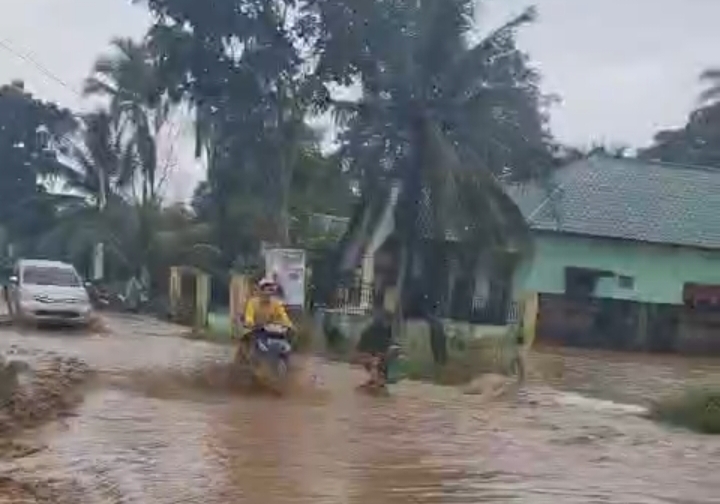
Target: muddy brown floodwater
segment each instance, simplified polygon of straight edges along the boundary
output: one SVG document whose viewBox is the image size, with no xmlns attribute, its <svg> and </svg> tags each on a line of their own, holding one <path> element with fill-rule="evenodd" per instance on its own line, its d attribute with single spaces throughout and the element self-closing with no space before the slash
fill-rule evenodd
<svg viewBox="0 0 720 504">
<path fill-rule="evenodd" d="M 394 387 L 390 398 L 372 398 L 353 391 L 362 376 L 348 366 L 311 359 L 304 361 L 304 376 L 293 395 L 281 399 L 249 394 L 228 386 L 223 374 L 232 349 L 170 336 L 173 330 L 161 324 L 131 319 L 112 319 L 113 335 L 95 336 L 31 332 L 20 334 L 5 328 L 0 335 L 0 351 L 15 346 L 32 351 L 51 351 L 82 359 L 97 372 L 97 381 L 74 416 L 51 424 L 33 434 L 46 449 L 0 466 L 3 476 L 21 482 L 42 478 L 66 484 L 74 494 L 67 502 L 90 503 L 346 503 L 475 503 L 480 502 L 575 503 L 720 503 L 720 439 L 669 430 L 638 417 L 639 406 L 612 402 L 608 399 L 639 403 L 647 398 L 646 390 L 683 379 L 693 366 L 682 364 L 643 362 L 639 390 L 631 388 L 633 366 L 614 355 L 589 356 L 582 353 L 560 355 L 563 369 L 552 388 L 536 379 L 518 397 L 489 403 L 456 390 L 406 381 Z M 605 400 L 592 398 L 596 389 L 612 391 Z M 717 363 L 707 363 L 712 374 Z"/>
</svg>

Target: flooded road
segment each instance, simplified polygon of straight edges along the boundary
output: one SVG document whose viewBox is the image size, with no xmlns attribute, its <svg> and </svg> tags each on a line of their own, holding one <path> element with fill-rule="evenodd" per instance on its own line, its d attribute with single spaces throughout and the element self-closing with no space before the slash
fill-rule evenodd
<svg viewBox="0 0 720 504">
<path fill-rule="evenodd" d="M 675 355 L 660 355 L 579 349 L 575 348 L 540 347 L 533 350 L 531 366 L 541 369 L 541 381 L 562 390 L 573 391 L 594 397 L 626 403 L 645 404 L 668 393 L 677 392 L 690 385 L 720 384 L 720 358 L 691 358 Z"/>
<path fill-rule="evenodd" d="M 353 391 L 363 376 L 345 365 L 307 359 L 303 383 L 292 396 L 280 399 L 248 394 L 228 386 L 223 373 L 233 349 L 172 337 L 173 327 L 119 318 L 112 321 L 113 336 L 63 335 L 59 333 L 18 333 L 4 328 L 0 334 L 0 351 L 12 346 L 60 353 L 81 358 L 99 373 L 76 416 L 47 426 L 37 434 L 47 448 L 31 456 L 2 466 L 3 471 L 22 481 L 41 477 L 72 483 L 74 495 L 68 502 L 109 503 L 367 503 L 475 503 L 479 502 L 576 503 L 720 503 L 720 439 L 669 430 L 637 417 L 638 407 L 583 397 L 574 391 L 594 394 L 593 387 L 611 390 L 600 397 L 639 403 L 657 383 L 677 383 L 690 368 L 642 362 L 647 376 L 631 387 L 629 364 L 577 354 L 562 355 L 554 389 L 535 380 L 519 397 L 488 403 L 454 389 L 409 382 L 395 386 L 391 398 L 370 398 Z"/>
</svg>

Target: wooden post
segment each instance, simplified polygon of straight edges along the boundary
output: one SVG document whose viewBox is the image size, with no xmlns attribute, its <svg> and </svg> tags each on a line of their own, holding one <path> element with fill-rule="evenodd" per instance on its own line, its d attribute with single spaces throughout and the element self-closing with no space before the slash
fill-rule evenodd
<svg viewBox="0 0 720 504">
<path fill-rule="evenodd" d="M 170 313 L 172 321 L 178 321 L 179 313 L 182 297 L 182 290 L 181 273 L 179 267 L 171 267 L 170 270 L 169 293 L 170 309 Z"/>
</svg>

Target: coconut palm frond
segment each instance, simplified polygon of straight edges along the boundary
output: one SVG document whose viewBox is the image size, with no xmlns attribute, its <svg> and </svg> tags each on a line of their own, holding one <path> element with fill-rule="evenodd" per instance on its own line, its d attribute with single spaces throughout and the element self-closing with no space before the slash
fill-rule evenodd
<svg viewBox="0 0 720 504">
<path fill-rule="evenodd" d="M 700 76 L 700 80 L 708 85 L 706 89 L 702 91 L 699 97 L 699 102 L 702 104 L 710 104 L 716 102 L 720 97 L 720 68 L 710 68 L 703 71 Z"/>
<path fill-rule="evenodd" d="M 141 176 L 144 199 L 154 199 L 158 186 L 157 173 L 158 168 L 156 136 L 169 118 L 171 107 L 170 100 L 164 93 L 157 61 L 153 57 L 148 41 L 141 43 L 125 38 L 117 38 L 112 41 L 113 53 L 108 56 L 103 56 L 96 61 L 92 75 L 85 81 L 85 94 L 104 96 L 109 99 L 109 116 L 114 123 L 117 132 L 115 149 L 118 162 L 114 170 L 120 185 L 124 188 L 133 183 L 135 171 Z M 132 149 L 127 149 L 126 145 L 131 145 Z"/>
<path fill-rule="evenodd" d="M 434 221 L 434 227 L 445 235 L 444 239 L 451 238 L 485 247 L 501 247 L 528 250 L 531 241 L 529 229 L 522 214 L 513 201 L 505 192 L 501 182 L 484 166 L 465 166 L 454 148 L 437 124 L 428 122 L 426 126 L 426 152 L 428 156 L 427 185 L 432 199 Z"/>
<path fill-rule="evenodd" d="M 710 68 L 703 71 L 700 76 L 701 80 L 716 81 L 720 79 L 720 68 Z"/>
</svg>

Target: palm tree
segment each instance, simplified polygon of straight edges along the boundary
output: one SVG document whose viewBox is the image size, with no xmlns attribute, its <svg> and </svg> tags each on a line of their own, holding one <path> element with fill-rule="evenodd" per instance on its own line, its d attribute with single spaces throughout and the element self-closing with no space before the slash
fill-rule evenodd
<svg viewBox="0 0 720 504">
<path fill-rule="evenodd" d="M 95 64 L 91 76 L 86 80 L 84 91 L 85 95 L 98 95 L 109 99 L 110 114 L 119 125 L 120 131 L 128 136 L 138 162 L 142 178 L 142 201 L 146 202 L 157 199 L 158 170 L 157 149 L 156 141 L 158 134 L 167 121 L 170 109 L 153 55 L 148 46 L 126 38 L 119 38 L 112 41 L 112 45 L 115 51 L 113 55 L 100 57 Z"/>
<path fill-rule="evenodd" d="M 153 53 L 147 43 L 137 43 L 130 39 L 117 38 L 112 41 L 114 53 L 96 60 L 91 76 L 85 81 L 85 95 L 95 95 L 108 98 L 110 115 L 117 125 L 119 135 L 128 163 L 124 176 L 130 177 L 127 187 L 137 189 L 136 181 L 139 174 L 141 192 L 140 203 L 134 207 L 135 213 L 133 220 L 137 225 L 133 228 L 137 235 L 133 239 L 137 253 L 131 255 L 136 262 L 135 266 L 146 271 L 153 253 L 154 216 L 159 209 L 158 189 L 160 181 L 157 138 L 167 122 L 170 111 L 170 103 Z"/>
<path fill-rule="evenodd" d="M 344 128 L 343 147 L 361 187 L 365 208 L 383 208 L 391 184 L 401 188 L 394 216 L 401 246 L 398 291 L 405 302 L 409 295 L 405 285 L 421 238 L 445 241 L 450 234 L 459 242 L 471 243 L 473 247 L 529 250 L 530 239 L 523 215 L 503 190 L 502 179 L 527 177 L 539 171 L 550 158 L 547 146 L 549 139 L 542 110 L 543 98 L 538 90 L 538 75 L 527 65 L 527 57 L 515 47 L 515 29 L 533 20 L 536 12 L 530 8 L 475 43 L 468 43 L 474 28 L 474 2 L 467 0 L 425 0 L 418 2 L 327 0 L 318 2 L 326 29 L 322 39 L 327 43 L 319 67 L 324 77 L 343 83 L 359 77 L 364 95 L 356 102 L 329 100 Z M 363 219 L 353 219 L 356 226 Z"/>
<path fill-rule="evenodd" d="M 97 260 L 104 263 L 103 250 L 105 244 L 121 244 L 124 240 L 118 239 L 115 233 L 117 226 L 110 226 L 108 218 L 111 212 L 119 213 L 117 208 L 128 207 L 121 194 L 131 182 L 134 169 L 134 156 L 128 145 L 123 144 L 117 124 L 108 112 L 101 110 L 81 116 L 80 128 L 76 137 L 65 142 L 63 146 L 64 162 L 60 163 L 52 177 L 61 181 L 67 194 L 55 197 L 59 219 L 58 224 L 43 237 L 40 245 L 43 250 L 66 254 L 76 260 L 86 255 L 88 250 L 94 247 Z M 98 265 L 97 276 L 102 277 L 102 267 Z M 119 254 L 116 245 L 110 253 Z"/>
<path fill-rule="evenodd" d="M 701 82 L 707 83 L 706 89 L 701 92 L 699 99 L 700 103 L 704 105 L 708 105 L 717 102 L 720 97 L 720 68 L 708 68 L 701 73 L 700 78 Z"/>
<path fill-rule="evenodd" d="M 658 131 L 655 135 L 651 146 L 638 152 L 638 157 L 675 163 L 714 166 L 720 166 L 720 138 L 718 125 L 720 124 L 720 68 L 711 68 L 706 70 L 701 74 L 700 81 L 708 85 L 699 96 L 697 108 L 690 113 L 685 124 L 678 128 Z"/>
<path fill-rule="evenodd" d="M 94 207 L 101 210 L 104 200 L 117 197 L 131 183 L 135 161 L 131 148 L 124 142 L 116 120 L 104 109 L 82 116 L 81 120 L 80 139 L 65 146 L 64 150 L 69 162 L 62 165 L 62 169 L 56 174 L 64 183 L 67 190 L 77 193 L 92 201 Z"/>
<path fill-rule="evenodd" d="M 186 3 L 171 0 L 167 2 L 149 2 L 150 7 L 161 19 L 175 21 L 155 24 L 148 37 L 150 46 L 161 55 L 162 78 L 167 84 L 167 94 L 190 105 L 195 116 L 196 136 L 196 156 L 205 155 L 208 168 L 208 187 L 215 200 L 218 240 L 231 262 L 241 247 L 229 241 L 229 230 L 244 226 L 251 235 L 256 212 L 263 223 L 263 240 L 286 243 L 291 240 L 290 189 L 294 171 L 308 145 L 315 142 L 306 121 L 309 103 L 302 57 L 297 39 L 309 19 L 305 13 L 306 6 L 299 6 L 295 0 L 282 0 L 270 3 L 258 0 L 237 0 L 197 9 Z"/>
</svg>

